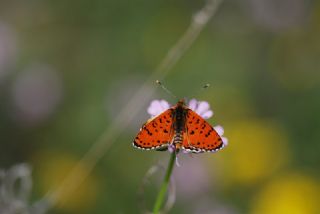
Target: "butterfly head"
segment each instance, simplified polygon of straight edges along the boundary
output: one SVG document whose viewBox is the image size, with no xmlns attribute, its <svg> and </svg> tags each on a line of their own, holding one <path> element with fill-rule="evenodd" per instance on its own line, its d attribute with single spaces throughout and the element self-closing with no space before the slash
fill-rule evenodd
<svg viewBox="0 0 320 214">
<path fill-rule="evenodd" d="M 179 106 L 185 106 L 185 99 L 180 99 L 177 104 Z"/>
</svg>

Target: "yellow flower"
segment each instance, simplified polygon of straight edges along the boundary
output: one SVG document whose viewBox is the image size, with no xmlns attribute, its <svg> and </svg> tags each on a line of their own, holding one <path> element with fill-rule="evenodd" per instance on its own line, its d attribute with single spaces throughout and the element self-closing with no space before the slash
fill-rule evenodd
<svg viewBox="0 0 320 214">
<path fill-rule="evenodd" d="M 256 199 L 253 204 L 252 210 L 251 214 L 287 214 L 285 213 L 294 214 L 314 214 L 319 213 L 320 208 L 319 203 L 319 186 L 314 179 L 301 174 L 293 173 L 295 174 L 289 174 L 276 179 L 267 185 L 261 192 Z"/>
<path fill-rule="evenodd" d="M 216 154 L 216 158 L 211 160 L 217 160 L 220 162 L 213 164 L 219 168 L 217 169 L 213 169 L 213 173 L 218 174 L 220 179 L 219 183 L 227 185 L 237 185 L 241 184 L 246 185 L 252 185 L 263 180 L 270 176 L 286 164 L 288 160 L 287 138 L 285 133 L 276 122 L 265 120 L 246 120 L 248 121 L 238 122 L 229 127 L 225 126 L 226 134 L 229 139 L 229 145 L 222 151 Z"/>
</svg>

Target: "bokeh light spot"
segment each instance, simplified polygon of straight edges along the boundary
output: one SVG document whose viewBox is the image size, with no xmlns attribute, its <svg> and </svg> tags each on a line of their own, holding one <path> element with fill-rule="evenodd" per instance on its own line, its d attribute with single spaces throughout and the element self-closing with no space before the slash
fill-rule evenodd
<svg viewBox="0 0 320 214">
<path fill-rule="evenodd" d="M 282 214 L 286 213 L 295 214 L 314 214 L 319 213 L 320 208 L 319 203 L 319 184 L 312 178 L 305 175 L 296 173 L 292 173 L 275 179 L 264 188 L 253 204 L 252 214 Z"/>
<path fill-rule="evenodd" d="M 36 173 L 39 180 L 40 188 L 43 193 L 45 193 L 49 190 L 56 189 L 62 182 L 70 172 L 77 163 L 78 160 L 71 154 L 49 151 L 51 152 L 42 152 L 42 154 L 36 155 L 35 162 L 36 167 L 39 167 Z M 71 212 L 81 213 L 85 213 L 84 210 L 91 209 L 96 199 L 98 193 L 98 189 L 99 183 L 97 178 L 92 174 L 86 178 L 82 184 L 73 192 L 63 192 L 57 200 L 57 208 Z M 87 169 L 85 165 L 83 165 L 79 168 L 80 170 L 79 176 L 83 175 Z"/>
<path fill-rule="evenodd" d="M 22 124 L 33 125 L 37 124 L 44 121 L 50 117 L 54 112 L 62 97 L 62 81 L 58 73 L 54 69 L 47 65 L 43 64 L 35 64 L 20 73 L 16 79 L 13 85 L 12 92 L 14 109 L 13 107 L 13 117 Z"/>
<path fill-rule="evenodd" d="M 250 120 L 234 123 L 231 127 L 226 127 L 226 135 L 229 139 L 229 144 L 221 154 L 217 154 L 217 158 L 219 162 L 221 183 L 232 185 L 234 184 L 253 185 L 265 179 L 270 176 L 286 164 L 289 159 L 289 154 L 287 146 L 288 141 L 284 130 L 275 121 L 261 120 Z"/>
</svg>

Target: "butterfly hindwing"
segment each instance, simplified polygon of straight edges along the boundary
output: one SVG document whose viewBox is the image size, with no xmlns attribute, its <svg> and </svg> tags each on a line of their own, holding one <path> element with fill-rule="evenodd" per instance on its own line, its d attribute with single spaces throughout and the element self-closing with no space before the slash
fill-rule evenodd
<svg viewBox="0 0 320 214">
<path fill-rule="evenodd" d="M 212 152 L 216 151 L 220 149 L 224 146 L 221 138 L 211 125 L 207 122 L 200 116 L 196 113 L 190 109 L 187 110 L 185 125 L 185 130 L 184 139 L 182 147 L 184 149 L 187 151 L 199 153 L 200 152 Z"/>
<path fill-rule="evenodd" d="M 143 126 L 140 130 L 140 131 L 134 140 L 133 145 L 138 148 L 149 150 L 150 149 L 155 149 L 163 147 L 165 147 L 169 144 L 172 139 L 173 133 L 172 127 L 173 121 L 173 109 L 168 109 L 159 115 L 149 121 L 145 124 Z"/>
</svg>

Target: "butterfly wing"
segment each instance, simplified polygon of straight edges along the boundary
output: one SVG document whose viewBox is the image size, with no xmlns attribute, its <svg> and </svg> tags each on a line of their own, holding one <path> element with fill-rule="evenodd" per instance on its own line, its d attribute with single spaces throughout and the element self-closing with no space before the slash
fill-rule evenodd
<svg viewBox="0 0 320 214">
<path fill-rule="evenodd" d="M 211 125 L 207 122 L 200 116 L 196 113 L 190 109 L 187 110 L 185 125 L 185 129 L 184 140 L 181 148 L 189 152 L 193 152 L 197 153 L 204 152 L 214 152 L 224 147 L 224 145 L 221 138 Z"/>
<path fill-rule="evenodd" d="M 140 130 L 133 142 L 133 145 L 138 148 L 148 150 L 153 149 L 157 149 L 161 147 L 165 147 L 171 142 L 173 135 L 173 113 L 174 109 L 170 108 L 164 112 L 149 121 L 145 124 L 143 126 Z"/>
</svg>

